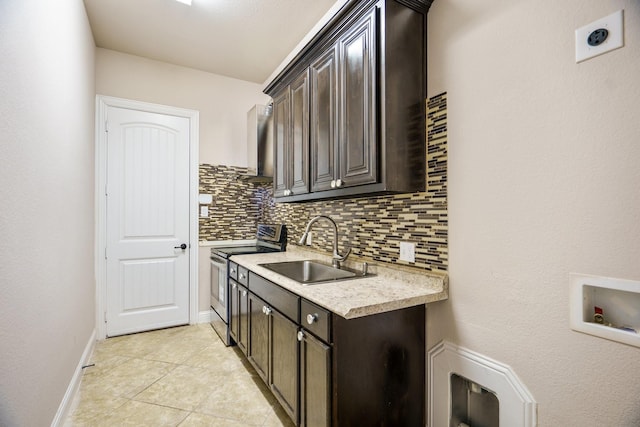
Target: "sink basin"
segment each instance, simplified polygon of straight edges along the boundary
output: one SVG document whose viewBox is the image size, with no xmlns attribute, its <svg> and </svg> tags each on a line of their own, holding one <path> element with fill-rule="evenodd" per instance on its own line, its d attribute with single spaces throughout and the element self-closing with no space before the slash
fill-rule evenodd
<svg viewBox="0 0 640 427">
<path fill-rule="evenodd" d="M 294 261 L 261 264 L 261 266 L 303 284 L 311 284 L 323 282 L 342 280 L 356 277 L 358 274 L 350 270 L 338 269 L 328 265 L 313 261 L 306 260 Z"/>
</svg>

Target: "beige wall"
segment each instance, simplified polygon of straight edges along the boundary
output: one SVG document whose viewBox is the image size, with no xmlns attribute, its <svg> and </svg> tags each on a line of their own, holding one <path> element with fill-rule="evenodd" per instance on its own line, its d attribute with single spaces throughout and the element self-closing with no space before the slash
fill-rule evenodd
<svg viewBox="0 0 640 427">
<path fill-rule="evenodd" d="M 95 48 L 82 2 L 77 0 L 1 0 L 0 5 L 0 156 L 2 166 L 0 170 L 0 321 L 0 426 L 50 426 L 95 326 L 94 233 L 94 58 Z"/>
<path fill-rule="evenodd" d="M 633 0 L 504 1 L 436 0 L 429 14 L 429 95 L 448 91 L 450 247 L 450 300 L 430 307 L 428 315 L 429 348 L 443 338 L 511 365 L 539 402 L 539 426 L 640 426 L 640 349 L 571 331 L 568 316 L 569 272 L 576 272 L 640 280 L 640 31 L 640 2 Z M 621 9 L 625 9 L 625 47 L 580 64 L 574 62 L 574 29 Z"/>
<path fill-rule="evenodd" d="M 200 163 L 207 163 L 216 165 L 247 166 L 246 135 L 246 114 L 254 104 L 269 102 L 269 98 L 261 92 L 261 85 L 253 83 L 112 51 L 104 49 L 97 49 L 96 58 L 96 90 L 98 94 L 161 104 L 196 110 L 200 112 Z"/>
</svg>

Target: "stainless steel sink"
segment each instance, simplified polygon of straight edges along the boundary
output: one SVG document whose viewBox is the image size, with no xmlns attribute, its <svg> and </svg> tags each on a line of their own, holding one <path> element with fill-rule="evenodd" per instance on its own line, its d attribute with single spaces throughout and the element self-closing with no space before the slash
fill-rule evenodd
<svg viewBox="0 0 640 427">
<path fill-rule="evenodd" d="M 310 284 L 333 281 L 343 280 L 359 276 L 362 277 L 362 275 L 350 270 L 340 269 L 314 261 L 308 260 L 296 261 L 270 263 L 260 264 L 261 266 L 279 274 L 303 284 Z"/>
</svg>

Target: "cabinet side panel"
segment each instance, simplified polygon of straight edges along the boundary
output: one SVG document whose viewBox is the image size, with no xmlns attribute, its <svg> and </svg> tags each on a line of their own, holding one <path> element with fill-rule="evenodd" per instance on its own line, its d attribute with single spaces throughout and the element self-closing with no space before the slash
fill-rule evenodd
<svg viewBox="0 0 640 427">
<path fill-rule="evenodd" d="M 334 315 L 334 354 L 333 373 L 334 385 L 333 400 L 334 410 L 333 417 L 334 425 L 345 426 L 360 426 L 367 425 L 416 427 L 425 425 L 425 306 L 415 307 L 349 320 Z"/>
<path fill-rule="evenodd" d="M 382 70 L 383 93 L 381 101 L 383 105 L 394 107 L 384 109 L 383 130 L 382 140 L 384 148 L 382 155 L 386 157 L 386 162 L 380 162 L 387 168 L 384 172 L 388 189 L 412 192 L 424 191 L 426 184 L 426 118 L 425 114 L 426 88 L 426 15 L 404 6 L 394 1 L 388 1 L 383 22 L 385 35 L 382 44 L 384 62 Z M 411 170 L 411 174 L 396 171 Z"/>
</svg>

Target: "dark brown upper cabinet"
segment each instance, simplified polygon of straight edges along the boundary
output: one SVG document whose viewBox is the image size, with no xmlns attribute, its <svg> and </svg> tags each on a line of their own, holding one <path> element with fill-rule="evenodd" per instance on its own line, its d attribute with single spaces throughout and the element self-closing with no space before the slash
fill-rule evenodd
<svg viewBox="0 0 640 427">
<path fill-rule="evenodd" d="M 426 158 L 425 106 L 426 94 L 426 17 L 431 0 L 351 0 L 333 18 L 264 90 L 274 99 L 276 155 L 274 193 L 278 202 L 291 202 L 372 194 L 419 192 L 425 190 Z M 295 89 L 299 90 L 297 100 L 293 99 Z"/>
<path fill-rule="evenodd" d="M 274 193 L 275 197 L 285 197 L 302 195 L 309 192 L 309 87 L 308 72 L 305 72 L 279 93 L 274 99 L 274 143 L 275 154 Z"/>
<path fill-rule="evenodd" d="M 310 65 L 311 97 L 310 119 L 311 167 L 311 192 L 330 190 L 332 183 L 335 188 L 336 173 L 338 132 L 338 92 L 337 69 L 337 45 L 334 45 Z"/>
</svg>

